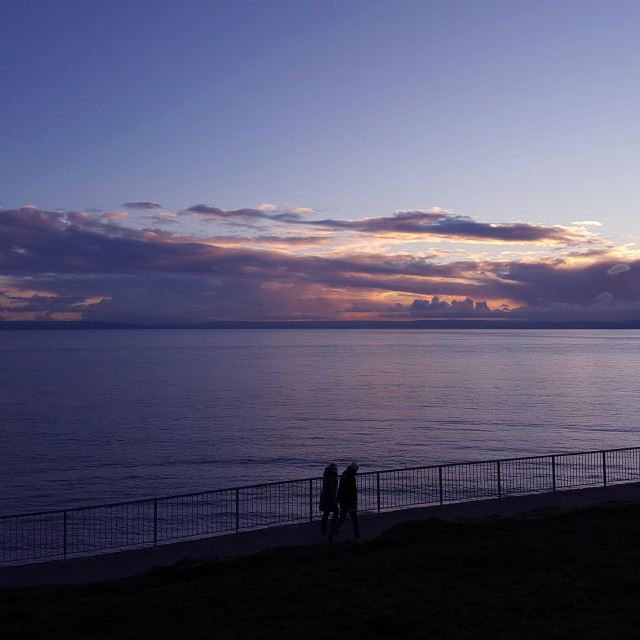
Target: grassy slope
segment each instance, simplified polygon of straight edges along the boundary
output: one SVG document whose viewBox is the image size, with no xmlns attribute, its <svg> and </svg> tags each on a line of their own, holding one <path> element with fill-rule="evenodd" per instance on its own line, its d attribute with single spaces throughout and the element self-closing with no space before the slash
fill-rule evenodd
<svg viewBox="0 0 640 640">
<path fill-rule="evenodd" d="M 0 601 L 0 635 L 3 639 L 72 638 L 330 638 L 575 638 L 588 639 L 640 637 L 640 503 L 618 503 L 569 512 L 539 511 L 514 518 L 448 522 L 433 519 L 399 526 L 373 541 L 279 550 L 230 559 L 208 560 L 193 559 L 123 582 L 37 596 L 16 596 Z"/>
</svg>

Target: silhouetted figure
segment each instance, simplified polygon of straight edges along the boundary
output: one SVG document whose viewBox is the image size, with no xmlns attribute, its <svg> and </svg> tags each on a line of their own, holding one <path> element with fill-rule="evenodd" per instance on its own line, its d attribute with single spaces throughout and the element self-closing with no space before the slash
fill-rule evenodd
<svg viewBox="0 0 640 640">
<path fill-rule="evenodd" d="M 357 493 L 356 474 L 359 466 L 356 462 L 352 462 L 342 474 L 340 480 L 337 496 L 337 501 L 340 506 L 340 515 L 336 524 L 332 526 L 331 530 L 326 536 L 331 543 L 335 534 L 345 522 L 348 515 L 351 517 L 353 527 L 354 537 L 356 540 L 360 539 L 360 535 L 357 511 Z"/>
<path fill-rule="evenodd" d="M 327 534 L 327 522 L 330 513 L 332 514 L 331 525 L 332 529 L 338 519 L 339 509 L 337 501 L 338 479 L 338 466 L 334 463 L 332 463 L 325 468 L 323 475 L 323 483 L 320 498 L 320 509 L 322 513 L 321 524 L 321 535 Z"/>
</svg>

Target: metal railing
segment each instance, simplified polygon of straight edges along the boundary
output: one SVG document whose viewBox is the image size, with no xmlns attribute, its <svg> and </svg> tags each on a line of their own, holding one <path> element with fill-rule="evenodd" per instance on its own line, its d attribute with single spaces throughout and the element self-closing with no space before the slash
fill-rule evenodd
<svg viewBox="0 0 640 640">
<path fill-rule="evenodd" d="M 103 505 L 0 517 L 0 565 L 39 562 L 134 548 L 156 546 L 172 542 L 308 521 L 312 522 L 319 517 L 318 505 L 322 482 L 320 477 Z M 536 493 L 553 492 L 574 488 L 631 482 L 640 480 L 640 448 L 620 449 L 472 462 L 358 473 L 359 510 L 372 512 Z"/>
</svg>

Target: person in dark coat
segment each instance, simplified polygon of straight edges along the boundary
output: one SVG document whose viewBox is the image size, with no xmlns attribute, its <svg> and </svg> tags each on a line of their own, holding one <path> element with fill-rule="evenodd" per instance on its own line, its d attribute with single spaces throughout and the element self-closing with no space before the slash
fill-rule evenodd
<svg viewBox="0 0 640 640">
<path fill-rule="evenodd" d="M 338 466 L 334 463 L 332 463 L 325 468 L 323 475 L 323 482 L 320 497 L 320 509 L 322 513 L 321 524 L 321 534 L 324 535 L 328 533 L 327 525 L 329 514 L 332 514 L 331 525 L 332 529 L 338 519 L 339 509 L 337 501 L 338 479 Z"/>
<path fill-rule="evenodd" d="M 340 515 L 338 520 L 327 535 L 328 540 L 332 542 L 335 534 L 346 521 L 347 516 L 351 517 L 353 527 L 354 537 L 356 540 L 360 539 L 360 535 L 357 511 L 357 492 L 356 475 L 359 465 L 353 461 L 341 475 L 337 496 L 337 501 L 340 506 Z"/>
</svg>

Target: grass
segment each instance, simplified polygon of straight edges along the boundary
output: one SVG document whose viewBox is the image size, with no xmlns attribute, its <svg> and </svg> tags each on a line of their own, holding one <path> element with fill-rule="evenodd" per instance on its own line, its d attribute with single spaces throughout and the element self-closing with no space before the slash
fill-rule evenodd
<svg viewBox="0 0 640 640">
<path fill-rule="evenodd" d="M 512 518 L 448 521 L 433 519 L 399 525 L 373 541 L 275 550 L 231 559 L 191 559 L 121 582 L 35 595 L 14 595 L 0 600 L 0 636 L 4 639 L 117 639 L 266 638 L 325 639 L 333 636 L 353 639 L 414 638 L 502 638 L 511 640 L 550 638 L 610 639 L 637 638 L 640 630 L 640 503 L 613 503 L 574 511 L 540 510 Z"/>
</svg>

